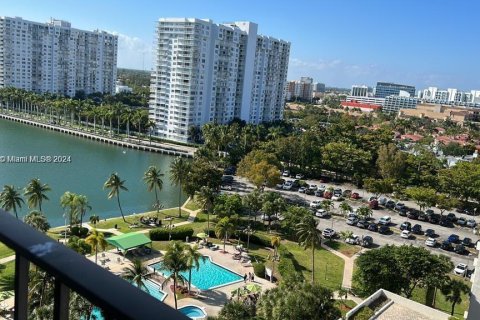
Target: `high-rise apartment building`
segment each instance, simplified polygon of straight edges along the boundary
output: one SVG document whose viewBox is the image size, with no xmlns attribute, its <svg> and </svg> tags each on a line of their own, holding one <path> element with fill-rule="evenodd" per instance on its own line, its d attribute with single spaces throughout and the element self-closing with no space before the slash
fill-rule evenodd
<svg viewBox="0 0 480 320">
<path fill-rule="evenodd" d="M 377 98 L 385 98 L 390 95 L 399 95 L 400 91 L 404 91 L 408 93 L 410 97 L 414 97 L 415 95 L 415 87 L 413 86 L 399 84 L 382 82 L 377 82 L 377 84 L 375 90 L 375 95 L 373 95 Z"/>
<path fill-rule="evenodd" d="M 357 85 L 353 85 L 351 91 L 351 96 L 361 97 L 365 97 L 368 96 L 368 87 L 364 85 L 361 86 Z"/>
<path fill-rule="evenodd" d="M 150 108 L 150 119 L 156 123 L 156 134 L 165 139 L 180 141 L 188 141 L 188 129 L 193 126 L 200 126 L 208 122 L 227 123 L 236 117 L 251 123 L 260 123 L 282 119 L 285 96 L 285 86 L 289 59 L 290 43 L 267 36 L 257 34 L 257 24 L 249 22 L 237 22 L 225 24 L 216 24 L 211 21 L 192 18 L 160 18 L 157 27 L 156 62 L 152 74 Z"/>
<path fill-rule="evenodd" d="M 74 96 L 76 92 L 82 90 L 87 94 L 96 92 L 109 93 L 114 93 L 117 70 L 117 51 L 118 37 L 109 33 L 97 30 L 92 32 L 71 28 L 70 23 L 53 19 L 47 23 L 41 23 L 24 20 L 19 17 L 0 17 L 0 87 L 15 87 L 39 93 L 47 92 L 69 96 Z"/>
<path fill-rule="evenodd" d="M 299 81 L 289 81 L 287 85 L 287 89 L 286 98 L 288 100 L 296 99 L 300 99 L 306 101 L 311 101 L 313 96 L 313 79 L 309 77 L 301 77 Z"/>
</svg>

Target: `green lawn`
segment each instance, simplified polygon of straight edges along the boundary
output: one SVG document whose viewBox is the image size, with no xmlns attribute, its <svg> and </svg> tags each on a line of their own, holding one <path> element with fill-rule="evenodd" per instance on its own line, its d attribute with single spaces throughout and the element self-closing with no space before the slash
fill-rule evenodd
<svg viewBox="0 0 480 320">
<path fill-rule="evenodd" d="M 324 242 L 324 244 L 333 249 L 349 257 L 351 257 L 357 253 L 361 250 L 361 246 L 352 245 L 345 243 L 342 241 L 329 241 L 329 240 Z"/>
<path fill-rule="evenodd" d="M 335 306 L 341 311 L 342 317 L 343 318 L 345 317 L 347 312 L 348 312 L 352 309 L 357 305 L 354 301 L 350 300 L 345 300 L 343 304 L 340 300 L 338 300 L 335 302 Z"/>
<path fill-rule="evenodd" d="M 333 290 L 337 290 L 341 285 L 343 280 L 344 260 L 324 249 L 321 248 L 316 250 L 315 255 L 315 281 L 320 284 Z M 295 264 L 298 266 L 297 271 L 301 271 L 306 279 L 311 279 L 312 253 L 310 249 L 305 250 L 297 244 L 289 241 L 285 241 L 284 244 L 287 249 L 295 256 Z"/>
<path fill-rule="evenodd" d="M 451 309 L 451 302 L 446 301 L 446 297 L 442 294 L 440 290 L 437 290 L 435 302 L 435 308 L 444 312 L 450 315 Z M 462 297 L 462 303 L 455 305 L 455 311 L 454 316 L 459 317 L 457 318 L 463 319 L 464 311 L 468 310 L 469 304 L 469 295 L 465 293 Z M 427 303 L 426 302 L 426 288 L 417 288 L 413 291 L 412 300 L 413 300 L 423 304 Z M 465 280 L 465 283 L 470 287 L 472 282 Z M 455 277 L 459 279 L 461 278 Z"/>
<path fill-rule="evenodd" d="M 160 219 L 164 219 L 171 216 L 175 218 L 174 219 L 171 224 L 175 224 L 181 222 L 186 221 L 188 217 L 188 213 L 182 210 L 182 217 L 178 219 L 178 208 L 174 208 L 170 209 L 162 210 L 158 213 L 156 211 L 148 212 L 143 214 L 139 214 L 134 216 L 126 216 L 127 223 L 125 223 L 121 217 L 98 222 L 95 227 L 101 229 L 107 229 L 114 228 L 117 224 L 117 228 L 120 232 L 125 233 L 134 232 L 147 229 L 151 229 L 146 227 L 134 228 L 129 228 L 129 225 L 133 223 L 137 223 L 142 226 L 143 225 L 139 222 L 141 216 L 156 217 Z M 162 223 L 167 223 L 166 221 L 162 221 Z M 92 224 L 89 225 L 93 226 Z"/>
<path fill-rule="evenodd" d="M 10 256 L 14 254 L 14 251 L 12 250 L 8 247 L 2 243 L 0 243 L 0 258 L 4 258 Z"/>
<path fill-rule="evenodd" d="M 200 205 L 194 200 L 196 199 L 190 199 L 186 205 L 184 205 L 184 207 L 190 210 L 195 211 L 201 209 Z"/>
</svg>

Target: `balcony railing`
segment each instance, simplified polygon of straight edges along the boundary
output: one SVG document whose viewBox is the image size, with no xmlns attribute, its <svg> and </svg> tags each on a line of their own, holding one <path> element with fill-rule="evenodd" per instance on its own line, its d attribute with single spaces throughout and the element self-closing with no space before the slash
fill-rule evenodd
<svg viewBox="0 0 480 320">
<path fill-rule="evenodd" d="M 54 303 L 54 320 L 67 320 L 69 312 L 69 292 L 73 290 L 104 311 L 107 320 L 114 319 L 159 319 L 168 319 L 189 320 L 186 316 L 135 287 L 126 281 L 98 266 L 84 257 L 42 233 L 35 230 L 4 211 L 0 209 L 0 241 L 16 252 L 15 264 L 14 305 L 14 320 L 28 320 L 28 298 L 29 266 L 31 262 L 55 278 Z"/>
</svg>

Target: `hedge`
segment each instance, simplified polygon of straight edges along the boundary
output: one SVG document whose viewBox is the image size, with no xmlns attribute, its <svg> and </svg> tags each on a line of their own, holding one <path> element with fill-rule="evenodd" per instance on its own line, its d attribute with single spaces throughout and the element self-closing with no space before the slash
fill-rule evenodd
<svg viewBox="0 0 480 320">
<path fill-rule="evenodd" d="M 271 244 L 271 240 L 267 238 L 261 237 L 255 234 L 251 234 L 250 237 L 250 243 L 256 244 L 265 247 L 272 247 Z M 245 232 L 240 235 L 240 239 L 246 243 L 248 238 L 248 236 Z"/>
<path fill-rule="evenodd" d="M 77 226 L 73 226 L 70 230 L 70 232 L 72 236 L 76 236 L 80 238 L 85 238 L 87 235 L 89 231 L 90 230 L 84 227 Z"/>
<path fill-rule="evenodd" d="M 192 227 L 186 226 L 178 226 L 170 230 L 165 228 L 156 228 L 149 231 L 149 236 L 152 241 L 158 241 L 179 240 L 185 240 L 187 237 L 192 238 L 194 231 Z M 171 239 L 170 237 L 171 234 Z"/>
<path fill-rule="evenodd" d="M 289 252 L 287 248 L 282 245 L 278 247 L 278 252 L 280 256 L 280 260 L 278 264 L 278 271 L 282 277 L 283 278 L 287 278 L 297 273 L 297 271 L 295 268 L 293 261 L 294 257 L 292 253 Z"/>
<path fill-rule="evenodd" d="M 262 263 L 253 263 L 254 274 L 258 277 L 263 278 L 265 278 L 265 265 Z"/>
</svg>

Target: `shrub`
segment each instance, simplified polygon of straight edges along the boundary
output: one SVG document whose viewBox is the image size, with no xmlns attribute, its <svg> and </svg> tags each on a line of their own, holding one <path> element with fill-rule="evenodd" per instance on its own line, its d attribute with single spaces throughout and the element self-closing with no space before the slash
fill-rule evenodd
<svg viewBox="0 0 480 320">
<path fill-rule="evenodd" d="M 250 237 L 250 243 L 256 244 L 265 247 L 271 247 L 271 243 L 270 239 L 265 238 L 255 234 L 251 234 Z M 246 233 L 241 233 L 240 238 L 242 241 L 247 242 L 248 236 Z"/>
<path fill-rule="evenodd" d="M 254 274 L 258 277 L 263 278 L 265 278 L 265 265 L 262 263 L 253 263 Z"/>
<path fill-rule="evenodd" d="M 185 240 L 187 236 L 190 238 L 193 236 L 194 231 L 192 227 L 186 226 L 179 226 L 174 228 L 170 231 L 169 229 L 163 228 L 156 228 L 149 231 L 149 236 L 152 241 L 168 241 L 171 234 L 171 240 Z"/>
<path fill-rule="evenodd" d="M 283 245 L 279 246 L 278 251 L 280 256 L 280 260 L 278 264 L 278 271 L 282 277 L 283 278 L 287 278 L 293 276 L 297 273 L 293 261 L 293 256 Z"/>
<path fill-rule="evenodd" d="M 76 236 L 81 238 L 85 238 L 87 235 L 89 231 L 87 228 L 78 226 L 73 226 L 70 230 L 72 236 Z"/>
<path fill-rule="evenodd" d="M 353 317 L 353 320 L 369 320 L 374 314 L 373 310 L 369 307 L 362 307 L 359 312 L 355 313 Z"/>
</svg>

